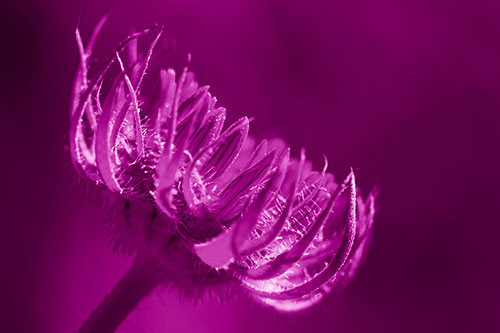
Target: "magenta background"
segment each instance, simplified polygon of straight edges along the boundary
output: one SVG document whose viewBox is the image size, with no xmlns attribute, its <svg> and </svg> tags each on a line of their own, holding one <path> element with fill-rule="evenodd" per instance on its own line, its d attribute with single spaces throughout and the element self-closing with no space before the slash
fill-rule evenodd
<svg viewBox="0 0 500 333">
<path fill-rule="evenodd" d="M 255 116 L 251 131 L 262 136 L 282 135 L 296 151 L 304 145 L 319 168 L 323 152 L 329 157 L 331 171 L 344 176 L 351 165 L 357 167 L 359 182 L 366 190 L 375 183 L 381 184 L 380 208 L 368 261 L 345 294 L 329 300 L 314 312 L 286 317 L 250 304 L 233 301 L 226 305 L 193 305 L 170 294 L 150 296 L 131 316 L 119 332 L 500 332 L 499 184 L 500 66 L 500 2 L 496 1 L 326 1 L 291 2 L 287 1 L 108 1 L 112 14 L 96 52 L 105 57 L 133 26 L 141 29 L 157 22 L 165 25 L 168 36 L 176 39 L 177 51 L 170 61 L 178 67 L 188 51 L 193 54 L 192 67 L 201 83 L 210 85 L 232 121 L 243 115 Z M 3 190 L 0 242 L 2 261 L 0 313 L 2 332 L 69 332 L 77 330 L 80 322 L 124 272 L 131 260 L 111 252 L 102 209 L 96 208 L 76 183 L 65 149 L 68 128 L 67 109 L 70 84 L 78 57 L 72 35 L 79 13 L 84 37 L 106 7 L 99 1 L 1 1 L 0 6 L 0 96 Z"/>
</svg>

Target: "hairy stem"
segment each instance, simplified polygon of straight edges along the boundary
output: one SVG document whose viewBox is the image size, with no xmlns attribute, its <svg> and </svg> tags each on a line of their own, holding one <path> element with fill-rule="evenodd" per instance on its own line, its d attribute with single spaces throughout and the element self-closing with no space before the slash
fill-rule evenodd
<svg viewBox="0 0 500 333">
<path fill-rule="evenodd" d="M 138 254 L 131 268 L 121 279 L 111 292 L 104 299 L 98 307 L 90 316 L 82 326 L 79 333 L 103 333 L 114 332 L 127 317 L 130 312 L 137 306 L 140 301 L 150 294 L 155 287 L 166 280 L 166 275 L 165 271 L 154 259 L 144 255 Z"/>
</svg>

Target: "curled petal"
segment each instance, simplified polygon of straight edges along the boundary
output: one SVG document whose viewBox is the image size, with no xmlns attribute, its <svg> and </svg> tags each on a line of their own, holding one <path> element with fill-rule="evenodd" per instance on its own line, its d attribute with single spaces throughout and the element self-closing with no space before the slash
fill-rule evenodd
<svg viewBox="0 0 500 333">
<path fill-rule="evenodd" d="M 96 162 L 99 173 L 106 186 L 114 191 L 121 192 L 122 188 L 115 176 L 117 167 L 113 149 L 115 145 L 119 129 L 121 126 L 127 110 L 129 106 L 127 102 L 123 103 L 126 97 L 122 94 L 123 90 L 119 88 L 115 96 L 113 105 L 118 106 L 118 102 L 122 102 L 119 112 L 114 112 L 114 108 L 105 108 L 100 118 L 96 133 L 96 144 L 95 148 L 96 156 Z"/>
<path fill-rule="evenodd" d="M 221 176 L 213 180 L 217 188 L 222 189 L 224 188 L 243 172 L 252 166 L 249 162 L 249 160 L 253 153 L 255 149 L 255 141 L 253 137 L 247 135 L 247 138 L 243 144 L 237 156 L 229 167 L 225 171 Z"/>
<path fill-rule="evenodd" d="M 136 92 L 135 91 L 131 81 L 125 70 L 123 63 L 118 52 L 117 51 L 116 56 L 120 65 L 121 70 L 124 75 L 125 82 L 129 91 L 130 97 L 132 101 L 133 119 L 134 123 L 136 146 L 137 144 L 137 155 L 142 156 L 144 152 L 144 146 L 142 134 L 142 130 L 140 116 L 139 105 Z"/>
<path fill-rule="evenodd" d="M 314 290 L 299 297 L 283 299 L 275 299 L 258 296 L 257 298 L 264 303 L 282 311 L 299 311 L 315 304 L 322 300 L 327 295 L 336 294 L 342 291 L 353 278 L 367 254 L 367 248 L 370 242 L 373 219 L 375 213 L 374 204 L 374 194 L 371 193 L 365 203 L 361 198 L 358 198 L 358 209 L 359 215 L 357 227 L 356 238 L 348 258 L 344 265 L 334 276 Z M 300 262 L 300 266 L 308 264 L 303 258 Z M 323 261 L 323 257 L 315 259 Z M 360 228 L 360 225 L 366 226 Z"/>
<path fill-rule="evenodd" d="M 286 173 L 286 168 L 289 161 L 290 155 L 290 150 L 288 147 L 285 149 L 283 149 L 280 155 L 276 160 L 276 172 L 271 181 L 270 189 L 266 196 L 265 201 L 265 208 L 269 206 L 270 204 L 275 202 L 278 197 L 279 193 L 278 193 L 283 183 L 284 178 Z"/>
<path fill-rule="evenodd" d="M 302 162 L 295 158 L 291 158 L 281 189 L 282 196 L 287 197 L 289 193 L 293 183 L 294 183 L 297 175 L 296 175 L 299 171 L 298 165 Z M 298 175 L 301 180 L 306 178 L 306 176 L 310 174 L 312 170 L 312 166 L 311 161 L 305 160 L 303 166 L 300 170 L 300 174 Z M 298 192 L 300 189 L 298 187 Z"/>
<path fill-rule="evenodd" d="M 243 275 L 253 279 L 269 279 L 281 275 L 300 259 L 305 251 L 313 240 L 316 235 L 323 224 L 328 218 L 334 205 L 335 201 L 345 188 L 345 186 L 337 188 L 337 190 L 331 196 L 326 206 L 321 213 L 315 220 L 302 237 L 291 247 L 289 249 L 272 260 L 263 265 L 254 268 L 250 268 L 242 272 Z"/>
<path fill-rule="evenodd" d="M 220 134 L 225 118 L 225 108 L 218 108 L 208 114 L 203 126 L 193 135 L 189 148 L 189 150 L 194 152 L 199 151 L 206 151 L 214 141 Z M 197 159 L 199 155 L 198 153 L 190 164 L 187 169 L 182 184 L 184 198 L 190 211 L 196 215 L 199 215 L 196 207 L 202 199 L 198 197 L 204 194 L 197 195 L 193 189 L 194 186 L 203 193 L 205 192 L 204 187 L 205 189 L 204 183 L 195 167 Z"/>
<path fill-rule="evenodd" d="M 173 102 L 177 85 L 175 80 L 176 72 L 172 69 L 167 70 L 163 69 L 160 72 L 160 96 L 157 107 L 155 120 L 154 123 L 154 130 L 157 137 L 161 139 L 162 142 L 166 140 L 168 131 L 167 126 L 166 128 L 167 120 L 171 115 Z"/>
<path fill-rule="evenodd" d="M 186 75 L 181 87 L 181 93 L 179 101 L 180 105 L 182 105 L 198 88 L 198 83 L 196 82 L 194 73 L 189 71 L 186 71 Z M 189 53 L 188 58 L 188 63 L 189 63 L 191 59 L 191 55 Z"/>
<path fill-rule="evenodd" d="M 186 134 L 183 140 L 179 140 L 173 157 L 168 150 L 164 151 L 157 167 L 157 176 L 158 182 L 156 192 L 156 199 L 160 206 L 166 213 L 171 215 L 173 195 L 178 191 L 175 187 L 178 177 L 180 177 L 180 167 L 184 154 L 190 155 L 185 149 L 188 144 L 187 138 L 189 138 L 192 134 L 200 116 L 198 113 L 195 113 L 191 121 L 187 123 L 187 128 L 183 129 Z"/>
<path fill-rule="evenodd" d="M 183 122 L 185 118 L 189 117 L 193 113 L 198 111 L 202 107 L 203 103 L 208 98 L 208 94 L 209 86 L 204 86 L 199 88 L 198 88 L 193 92 L 191 96 L 184 101 L 179 107 L 179 124 Z M 205 112 L 207 109 L 205 106 Z M 208 107 L 208 102 L 207 105 Z"/>
<path fill-rule="evenodd" d="M 206 112 L 207 112 L 207 105 L 208 107 L 207 99 L 208 87 L 203 87 L 194 95 L 196 95 L 192 102 L 189 106 L 190 110 L 185 112 L 180 118 L 177 126 L 176 133 L 176 137 L 174 141 L 174 145 L 178 146 L 180 142 L 187 141 L 187 144 L 182 144 L 183 146 L 188 147 L 190 146 L 192 141 L 192 137 L 199 129 Z"/>
<path fill-rule="evenodd" d="M 289 196 L 286 201 L 286 205 L 281 214 L 277 220 L 271 227 L 271 228 L 262 235 L 260 237 L 249 240 L 243 244 L 239 250 L 239 254 L 243 256 L 248 255 L 252 253 L 262 249 L 271 243 L 281 231 L 286 222 L 290 216 L 291 212 L 292 206 L 293 201 L 296 195 L 296 191 L 300 177 L 301 173 L 305 160 L 305 154 L 302 150 L 300 163 L 298 167 L 298 172 L 295 174 L 296 176 L 295 182 L 293 184 L 290 191 Z"/>
<path fill-rule="evenodd" d="M 154 31 L 156 27 L 155 25 L 154 27 L 131 35 L 121 44 L 117 47 L 115 53 L 106 63 L 103 69 L 98 73 L 97 77 L 88 84 L 85 83 L 83 87 L 87 89 L 82 90 L 82 74 L 77 76 L 74 90 L 79 97 L 73 95 L 73 99 L 78 99 L 78 103 L 74 102 L 75 105 L 71 109 L 70 129 L 69 136 L 70 140 L 69 145 L 73 164 L 78 171 L 84 174 L 86 173 L 83 167 L 90 161 L 85 161 L 86 157 L 82 153 L 82 141 L 81 126 L 83 114 L 85 111 L 90 96 L 97 86 L 102 80 L 104 76 L 116 59 L 116 53 L 122 50 L 132 41 Z M 91 55 L 86 53 L 86 56 Z M 96 35 L 99 29 L 97 30 Z"/>
<path fill-rule="evenodd" d="M 216 108 L 218 109 L 208 112 L 202 126 L 193 136 L 190 143 L 189 148 L 190 152 L 197 152 L 204 148 L 213 142 L 220 134 L 225 120 L 226 112 L 224 108 Z"/>
<path fill-rule="evenodd" d="M 237 177 L 220 195 L 220 206 L 216 207 L 217 211 L 217 215 L 221 221 L 230 221 L 240 213 L 244 202 L 251 198 L 245 198 L 245 196 L 250 195 L 254 192 L 254 187 L 259 185 L 260 181 L 265 177 L 271 168 L 277 152 L 274 151 L 269 153 L 260 161 Z"/>
<path fill-rule="evenodd" d="M 297 285 L 293 284 L 288 287 L 282 287 L 274 284 L 272 280 L 264 281 L 260 282 L 243 278 L 242 282 L 260 297 L 278 300 L 286 300 L 299 298 L 312 292 L 327 282 L 338 273 L 346 261 L 350 253 L 353 246 L 356 233 L 356 191 L 354 175 L 352 171 L 349 177 L 351 185 L 350 188 L 350 203 L 346 229 L 341 246 L 333 258 L 322 271 L 315 276 Z"/>
<path fill-rule="evenodd" d="M 174 216 L 173 197 L 177 191 L 176 186 L 176 180 L 179 175 L 179 165 L 181 164 L 184 153 L 182 151 L 178 151 L 172 155 L 164 152 L 159 162 L 156 170 L 157 184 L 155 192 L 155 198 L 158 205 L 168 216 Z"/>
<path fill-rule="evenodd" d="M 70 109 L 70 114 L 73 115 L 81 101 L 81 94 L 88 89 L 88 77 L 87 79 L 88 71 L 87 58 L 91 56 L 95 43 L 99 34 L 108 18 L 109 18 L 109 14 L 105 13 L 101 18 L 92 31 L 91 36 L 85 47 L 83 43 L 78 26 L 75 30 L 75 36 L 80 56 L 80 63 L 76 73 L 72 91 L 72 106 Z"/>
<path fill-rule="evenodd" d="M 265 155 L 268 150 L 268 147 L 267 140 L 262 140 L 260 144 L 255 148 L 252 154 L 247 162 L 247 167 L 248 167 L 252 166 L 255 162 L 261 160 Z"/>
<path fill-rule="evenodd" d="M 232 249 L 236 256 L 240 256 L 240 250 L 245 241 L 250 235 L 258 220 L 259 216 L 267 203 L 267 199 L 270 192 L 273 188 L 274 184 L 280 177 L 279 169 L 276 169 L 262 191 L 257 194 L 257 198 L 250 204 L 246 211 L 236 225 L 234 235 L 232 239 Z"/>
<path fill-rule="evenodd" d="M 214 151 L 202 164 L 199 169 L 201 176 L 208 181 L 220 177 L 232 164 L 238 155 L 247 137 L 248 133 L 249 123 L 248 118 L 244 117 L 239 120 L 223 133 L 217 141 L 210 148 Z"/>
<path fill-rule="evenodd" d="M 160 26 L 156 35 L 149 47 L 145 60 L 141 65 L 142 65 L 142 69 L 140 75 L 136 84 L 136 93 L 141 89 L 142 83 L 146 74 L 154 49 L 156 46 L 163 32 L 163 26 Z M 137 43 L 137 40 L 133 41 Z"/>
<path fill-rule="evenodd" d="M 221 173 L 225 170 L 213 170 L 218 166 L 227 168 L 234 160 L 237 156 L 242 145 L 241 141 L 246 137 L 248 130 L 248 119 L 243 118 L 234 124 L 214 141 L 208 144 L 200 151 L 195 155 L 186 170 L 182 186 L 185 200 L 191 212 L 198 216 L 197 205 L 205 200 L 207 195 L 204 184 L 206 183 L 207 172 L 211 172 L 217 174 Z M 210 136 L 216 136 L 222 126 L 225 116 L 225 110 L 221 109 L 213 114 L 213 117 L 209 117 L 210 120 L 204 125 L 209 127 L 200 130 L 208 132 L 200 142 L 207 143 L 214 139 Z M 216 154 L 219 154 L 211 169 L 205 167 L 207 162 L 213 161 Z M 196 194 L 193 188 L 194 186 L 198 189 Z"/>
</svg>

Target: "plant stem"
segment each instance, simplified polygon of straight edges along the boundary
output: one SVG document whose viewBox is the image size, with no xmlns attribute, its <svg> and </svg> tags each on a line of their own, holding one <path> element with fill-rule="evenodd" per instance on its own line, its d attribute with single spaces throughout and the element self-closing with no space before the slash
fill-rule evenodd
<svg viewBox="0 0 500 333">
<path fill-rule="evenodd" d="M 108 296 L 107 294 L 104 299 L 98 307 L 90 316 L 82 326 L 79 333 L 103 333 L 114 332 L 126 318 L 131 311 L 137 306 L 140 301 L 150 294 L 153 289 L 162 282 L 166 280 L 166 273 L 162 268 L 155 260 L 144 255 L 138 254 L 132 266 L 129 270 L 121 279 Z"/>
</svg>

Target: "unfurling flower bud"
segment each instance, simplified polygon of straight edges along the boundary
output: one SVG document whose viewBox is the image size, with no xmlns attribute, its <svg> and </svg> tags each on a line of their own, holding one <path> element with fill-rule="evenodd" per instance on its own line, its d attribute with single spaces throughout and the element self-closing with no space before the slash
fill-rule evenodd
<svg viewBox="0 0 500 333">
<path fill-rule="evenodd" d="M 85 47 L 77 29 L 76 34 L 80 55 L 80 63 L 75 79 L 71 111 L 70 150 L 73 163 L 80 174 L 123 198 L 123 218 L 117 220 L 118 240 L 138 253 L 153 257 L 168 271 L 175 272 L 177 277 L 225 272 L 259 300 L 280 310 L 292 311 L 306 308 L 318 302 L 326 295 L 340 289 L 351 280 L 365 255 L 371 232 L 374 214 L 374 193 L 365 200 L 357 192 L 354 173 L 350 172 L 344 181 L 337 183 L 327 169 L 327 161 L 321 171 L 313 171 L 303 149 L 298 159 L 291 157 L 289 147 L 280 139 L 264 140 L 257 144 L 249 134 L 249 120 L 245 117 L 224 129 L 226 110 L 218 105 L 206 86 L 199 86 L 192 73 L 185 67 L 178 77 L 173 69 L 159 68 L 154 52 L 163 30 L 158 26 L 133 34 L 119 45 L 102 69 L 90 81 L 88 61 L 105 17 L 94 30 Z M 144 52 L 140 51 L 139 43 L 150 38 L 150 43 Z M 173 252 L 171 244 L 175 241 L 177 250 Z"/>
</svg>

